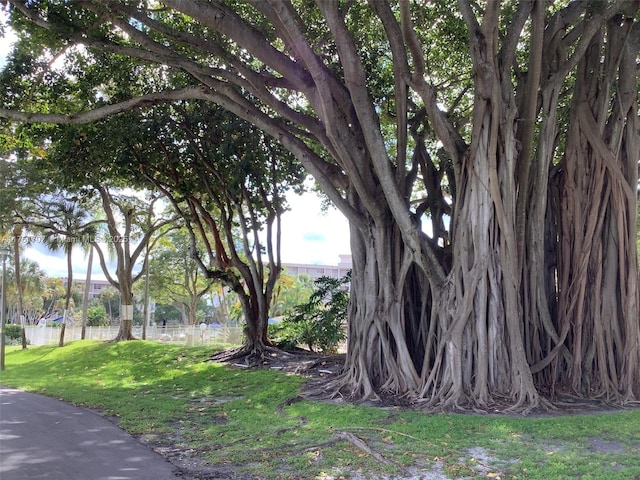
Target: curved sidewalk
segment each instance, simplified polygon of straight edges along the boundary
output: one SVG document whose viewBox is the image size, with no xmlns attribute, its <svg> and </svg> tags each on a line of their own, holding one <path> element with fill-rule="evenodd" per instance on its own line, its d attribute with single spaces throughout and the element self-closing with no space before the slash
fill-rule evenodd
<svg viewBox="0 0 640 480">
<path fill-rule="evenodd" d="M 0 386 L 0 480 L 171 480 L 179 478 L 178 469 L 158 454 L 140 443 L 108 420 L 87 409 L 76 407 L 54 399 Z"/>
</svg>

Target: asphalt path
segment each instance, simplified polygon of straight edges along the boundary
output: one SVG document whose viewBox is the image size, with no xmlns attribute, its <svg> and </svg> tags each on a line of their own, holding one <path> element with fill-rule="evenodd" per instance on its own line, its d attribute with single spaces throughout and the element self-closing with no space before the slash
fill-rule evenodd
<svg viewBox="0 0 640 480">
<path fill-rule="evenodd" d="M 7 388 L 0 387 L 0 480 L 169 480 L 179 478 L 176 467 L 152 450 L 139 442 L 107 419 L 90 410 L 73 406 L 51 398 Z"/>
</svg>

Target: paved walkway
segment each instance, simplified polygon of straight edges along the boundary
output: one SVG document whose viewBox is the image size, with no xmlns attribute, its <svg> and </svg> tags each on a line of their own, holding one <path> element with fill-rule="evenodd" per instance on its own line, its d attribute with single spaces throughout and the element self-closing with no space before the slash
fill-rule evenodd
<svg viewBox="0 0 640 480">
<path fill-rule="evenodd" d="M 140 443 L 108 420 L 89 410 L 76 407 L 54 399 L 17 390 L 0 387 L 0 480 L 172 480 L 177 478 L 177 469 L 160 455 Z"/>
</svg>

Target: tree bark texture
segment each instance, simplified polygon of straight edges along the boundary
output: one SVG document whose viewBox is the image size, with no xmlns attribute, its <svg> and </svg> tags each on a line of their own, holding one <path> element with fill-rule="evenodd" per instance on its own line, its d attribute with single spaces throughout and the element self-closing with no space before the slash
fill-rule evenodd
<svg viewBox="0 0 640 480">
<path fill-rule="evenodd" d="M 561 167 L 559 207 L 558 290 L 558 330 L 567 332 L 565 343 L 571 355 L 554 359 L 555 368 L 558 372 L 553 381 L 577 394 L 601 397 L 611 401 L 636 399 L 640 391 L 640 364 L 638 354 L 638 337 L 639 325 L 636 240 L 637 236 L 637 162 L 639 157 L 636 64 L 638 49 L 638 27 L 633 32 L 631 20 L 616 16 L 600 29 L 590 42 L 586 53 L 578 65 L 574 97 L 571 103 L 569 133 Z"/>
</svg>

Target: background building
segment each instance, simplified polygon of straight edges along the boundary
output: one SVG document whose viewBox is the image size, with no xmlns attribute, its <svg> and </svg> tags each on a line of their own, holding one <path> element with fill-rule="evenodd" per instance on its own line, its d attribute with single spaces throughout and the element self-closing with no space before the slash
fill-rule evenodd
<svg viewBox="0 0 640 480">
<path fill-rule="evenodd" d="M 293 276 L 303 274 L 305 274 L 314 279 L 314 280 L 323 276 L 334 278 L 342 278 L 352 269 L 352 258 L 351 254 L 346 254 L 344 255 L 339 255 L 339 261 L 338 265 L 299 264 L 297 263 L 283 263 L 282 266 L 286 269 L 286 273 Z"/>
</svg>

